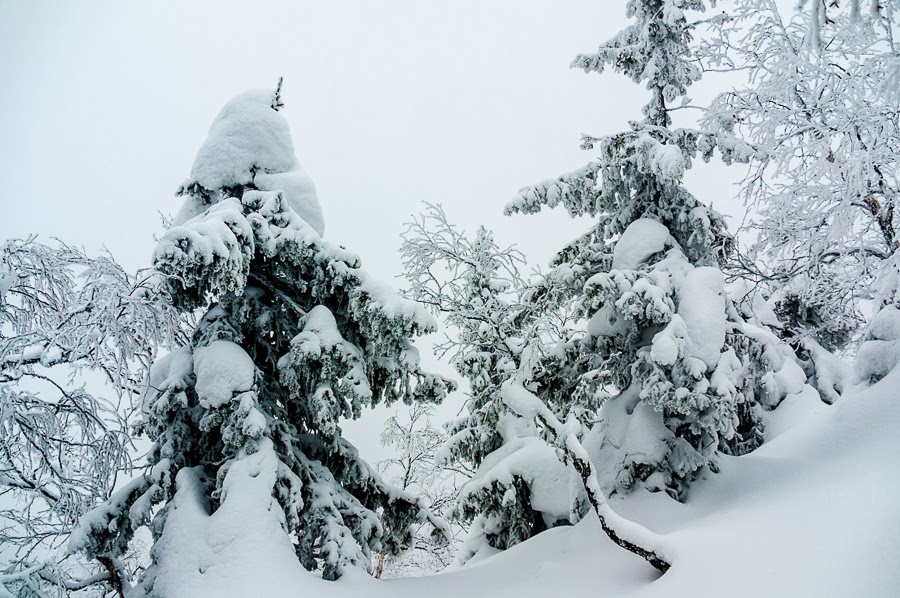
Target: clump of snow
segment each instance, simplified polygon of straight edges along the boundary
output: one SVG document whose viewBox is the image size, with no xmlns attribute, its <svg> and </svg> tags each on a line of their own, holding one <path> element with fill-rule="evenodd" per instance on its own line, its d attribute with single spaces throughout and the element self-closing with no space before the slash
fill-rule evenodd
<svg viewBox="0 0 900 598">
<path fill-rule="evenodd" d="M 571 504 L 569 482 L 571 474 L 569 468 L 561 463 L 555 449 L 540 438 L 534 437 L 525 437 L 511 440 L 486 457 L 482 464 L 470 480 L 460 490 L 460 499 L 464 500 L 467 495 L 480 491 L 489 491 L 493 483 L 497 482 L 505 487 L 511 487 L 515 477 L 522 478 L 528 485 L 531 492 L 530 500 L 532 508 L 542 513 L 547 524 L 568 519 Z"/>
<path fill-rule="evenodd" d="M 803 392 L 806 385 L 807 378 L 805 373 L 798 363 L 790 359 L 785 359 L 782 368 L 772 373 L 773 379 L 783 397 L 784 396 Z"/>
<path fill-rule="evenodd" d="M 883 378 L 900 364 L 900 312 L 892 305 L 888 305 L 879 311 L 868 325 L 866 332 L 866 339 L 860 347 L 856 357 L 855 366 L 855 382 L 864 384 L 873 383 Z"/>
<path fill-rule="evenodd" d="M 602 488 L 607 495 L 617 486 L 628 487 L 632 484 L 621 477 L 644 465 L 655 466 L 664 460 L 668 452 L 667 440 L 672 439 L 673 435 L 665 426 L 662 414 L 644 402 L 638 400 L 637 391 L 633 388 L 604 403 L 597 422 L 585 436 L 583 444 L 597 470 L 598 478 L 608 486 Z M 657 489 L 665 489 L 665 481 L 660 479 Z M 648 487 L 654 487 L 653 480 L 647 480 Z"/>
<path fill-rule="evenodd" d="M 900 362 L 900 341 L 870 340 L 862 343 L 858 351 L 855 363 L 855 377 L 857 383 L 867 384 L 879 381 L 896 368 Z"/>
<path fill-rule="evenodd" d="M 603 306 L 594 313 L 588 321 L 586 330 L 588 335 L 592 337 L 613 336 L 626 332 L 628 328 L 629 324 L 619 313 L 614 305 L 608 304 Z"/>
<path fill-rule="evenodd" d="M 261 191 L 282 191 L 287 204 L 321 236 L 324 231 L 325 223 L 315 187 L 311 178 L 295 158 L 288 170 L 280 173 L 258 173 L 255 178 L 255 184 Z"/>
<path fill-rule="evenodd" d="M 168 410 L 170 402 L 175 401 L 187 406 L 187 399 L 182 390 L 189 386 L 193 376 L 193 358 L 190 347 L 179 347 L 158 359 L 150 368 L 148 388 L 143 398 L 142 410 L 146 413 L 156 411 L 162 413 Z"/>
<path fill-rule="evenodd" d="M 302 332 L 291 342 L 298 345 L 299 349 L 305 353 L 319 355 L 324 351 L 343 344 L 344 340 L 339 331 L 332 312 L 325 306 L 317 305 L 303 318 L 302 327 Z"/>
<path fill-rule="evenodd" d="M 687 344 L 688 334 L 687 328 L 684 319 L 676 313 L 666 327 L 654 336 L 651 346 L 651 358 L 660 365 L 669 366 L 675 363 L 679 356 L 683 356 Z"/>
<path fill-rule="evenodd" d="M 680 147 L 674 144 L 662 144 L 645 133 L 638 142 L 648 154 L 649 162 L 649 170 L 664 181 L 677 181 L 683 178 L 686 167 L 684 156 Z"/>
<path fill-rule="evenodd" d="M 765 394 L 759 401 L 764 405 L 771 408 L 778 406 L 785 397 L 813 390 L 809 386 L 807 376 L 792 350 L 769 329 L 745 322 L 741 326 L 745 334 L 756 341 L 763 349 L 762 359 L 766 366 L 766 372 L 761 379 Z M 841 375 L 838 371 L 835 376 Z"/>
<path fill-rule="evenodd" d="M 725 343 L 727 318 L 726 311 L 726 300 L 724 296 L 724 274 L 716 267 L 699 267 L 691 270 L 686 274 L 680 288 L 678 314 L 683 318 L 690 340 L 687 350 L 688 354 L 701 360 L 711 369 L 716 366 Z"/>
<path fill-rule="evenodd" d="M 622 234 L 615 246 L 613 256 L 612 268 L 619 270 L 635 270 L 655 254 L 673 246 L 675 242 L 667 228 L 657 220 L 647 219 L 639 219 L 631 223 Z"/>
<path fill-rule="evenodd" d="M 804 344 L 815 366 L 815 373 L 810 382 L 821 395 L 821 399 L 830 404 L 838 400 L 843 392 L 852 384 L 854 378 L 853 373 L 853 368 L 843 360 L 824 348 L 812 338 L 808 337 L 804 339 Z"/>
<path fill-rule="evenodd" d="M 867 325 L 866 337 L 870 339 L 888 341 L 900 340 L 900 311 L 891 304 L 882 309 L 873 317 L 871 322 Z"/>
<path fill-rule="evenodd" d="M 195 348 L 193 355 L 193 362 L 196 379 L 195 388 L 199 397 L 200 404 L 206 409 L 220 406 L 230 401 L 236 396 L 251 390 L 254 384 L 255 368 L 253 361 L 241 347 L 229 341 L 217 340 L 204 347 Z"/>
<path fill-rule="evenodd" d="M 358 270 L 357 275 L 360 281 L 360 290 L 368 296 L 367 309 L 371 312 L 378 312 L 398 323 L 407 319 L 413 328 L 423 332 L 433 332 L 437 330 L 437 322 L 435 318 L 422 304 L 402 298 L 388 285 L 380 282 L 363 270 Z"/>
<path fill-rule="evenodd" d="M 782 330 L 783 326 L 775 312 L 775 301 L 771 298 L 767 299 L 759 289 L 758 285 L 753 285 L 743 279 L 728 284 L 728 293 L 743 317 L 748 321 L 759 326 Z"/>
</svg>

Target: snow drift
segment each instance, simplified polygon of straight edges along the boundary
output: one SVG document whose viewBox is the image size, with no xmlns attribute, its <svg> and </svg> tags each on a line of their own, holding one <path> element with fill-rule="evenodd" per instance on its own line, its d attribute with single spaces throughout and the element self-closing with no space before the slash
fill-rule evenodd
<svg viewBox="0 0 900 598">
<path fill-rule="evenodd" d="M 875 386 L 850 392 L 833 407 L 823 403 L 811 393 L 790 396 L 769 417 L 769 431 L 777 436 L 751 454 L 740 457 L 722 457 L 721 472 L 696 483 L 687 504 L 678 503 L 662 493 L 639 492 L 612 501 L 619 512 L 662 534 L 672 551 L 673 567 L 662 577 L 639 558 L 621 550 L 604 536 L 593 514 L 574 527 L 557 528 L 464 570 L 435 577 L 379 581 L 355 574 L 330 585 L 305 572 L 291 555 L 280 531 L 262 526 L 230 525 L 228 546 L 255 546 L 266 550 L 236 551 L 234 561 L 218 563 L 219 575 L 201 574 L 206 555 L 220 550 L 222 513 L 210 517 L 197 509 L 178 509 L 178 517 L 197 532 L 190 547 L 168 547 L 181 560 L 186 577 L 177 595 L 237 597 L 250 595 L 343 597 L 380 596 L 399 598 L 427 595 L 433 598 L 467 595 L 536 596 L 552 591 L 560 594 L 622 597 L 685 596 L 892 596 L 900 583 L 900 509 L 900 483 L 893 474 L 900 451 L 900 406 L 895 389 L 900 382 L 900 370 L 895 370 Z"/>
</svg>

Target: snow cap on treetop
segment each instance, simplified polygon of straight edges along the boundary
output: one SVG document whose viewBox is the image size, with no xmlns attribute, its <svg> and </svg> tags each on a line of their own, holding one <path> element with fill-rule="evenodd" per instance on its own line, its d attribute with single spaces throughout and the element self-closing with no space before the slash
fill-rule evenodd
<svg viewBox="0 0 900 598">
<path fill-rule="evenodd" d="M 272 90 L 249 90 L 238 95 L 225 104 L 211 125 L 206 139 L 198 152 L 192 167 L 190 179 L 181 187 L 186 190 L 196 186 L 210 192 L 250 185 L 264 191 L 282 191 L 288 204 L 320 235 L 324 232 L 324 220 L 313 182 L 296 158 L 287 121 L 278 110 L 279 104 Z M 182 223 L 207 207 L 192 205 L 189 199 L 175 223 Z"/>
</svg>

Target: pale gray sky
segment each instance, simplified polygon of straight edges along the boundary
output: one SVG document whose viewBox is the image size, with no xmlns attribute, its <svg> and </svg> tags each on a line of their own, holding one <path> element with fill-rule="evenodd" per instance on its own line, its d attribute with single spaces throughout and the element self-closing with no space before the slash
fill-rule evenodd
<svg viewBox="0 0 900 598">
<path fill-rule="evenodd" d="M 535 263 L 544 264 L 555 249 L 585 228 L 561 212 L 506 218 L 501 210 L 518 188 L 581 166 L 594 156 L 578 149 L 581 132 L 598 135 L 624 129 L 629 119 L 639 119 L 646 92 L 618 74 L 589 75 L 567 68 L 575 53 L 593 50 L 625 24 L 624 1 L 405 0 L 304 2 L 294 1 L 159 1 L 155 2 L 0 0 L 0 178 L 3 182 L 0 239 L 36 233 L 95 249 L 104 243 L 129 269 L 148 266 L 160 223 L 157 212 L 175 213 L 179 204 L 172 194 L 185 177 L 211 122 L 225 100 L 248 88 L 273 86 L 284 75 L 284 113 L 291 126 L 298 158 L 315 181 L 326 219 L 326 237 L 361 254 L 366 269 L 399 287 L 401 225 L 426 201 L 443 203 L 452 219 L 471 229 L 481 222 L 494 229 L 500 243 L 518 243 Z M 738 212 L 730 185 L 742 173 L 715 164 L 691 173 L 688 182 L 696 196 L 727 212 Z"/>
</svg>

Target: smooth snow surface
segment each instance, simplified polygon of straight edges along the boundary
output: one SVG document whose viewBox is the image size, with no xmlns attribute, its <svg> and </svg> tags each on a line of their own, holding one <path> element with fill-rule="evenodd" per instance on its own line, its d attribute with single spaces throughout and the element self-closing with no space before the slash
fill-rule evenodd
<svg viewBox="0 0 900 598">
<path fill-rule="evenodd" d="M 768 428 L 775 437 L 749 456 L 721 458 L 722 471 L 694 485 L 687 504 L 678 503 L 661 493 L 641 491 L 625 499 L 615 498 L 610 502 L 617 511 L 659 533 L 673 561 L 671 570 L 661 578 L 649 565 L 606 540 L 593 514 L 576 526 L 555 529 L 468 568 L 435 577 L 379 581 L 351 573 L 337 583 L 324 582 L 301 570 L 277 524 L 282 513 L 266 494 L 274 476 L 263 445 L 256 461 L 227 476 L 250 476 L 259 482 L 244 496 L 227 494 L 223 508 L 211 517 L 191 493 L 192 480 L 179 478 L 178 507 L 169 515 L 194 532 L 177 534 L 191 546 L 165 546 L 173 559 L 183 559 L 183 580 L 158 580 L 168 588 L 178 588 L 171 596 L 370 598 L 457 598 L 461 596 L 541 597 L 549 593 L 560 596 L 680 598 L 685 597 L 891 597 L 900 585 L 900 482 L 896 476 L 900 444 L 900 403 L 896 390 L 900 384 L 900 370 L 896 370 L 872 388 L 848 392 L 835 406 L 827 406 L 810 393 L 795 395 L 769 415 Z M 215 553 L 216 570 L 203 570 L 203 563 Z"/>
</svg>

